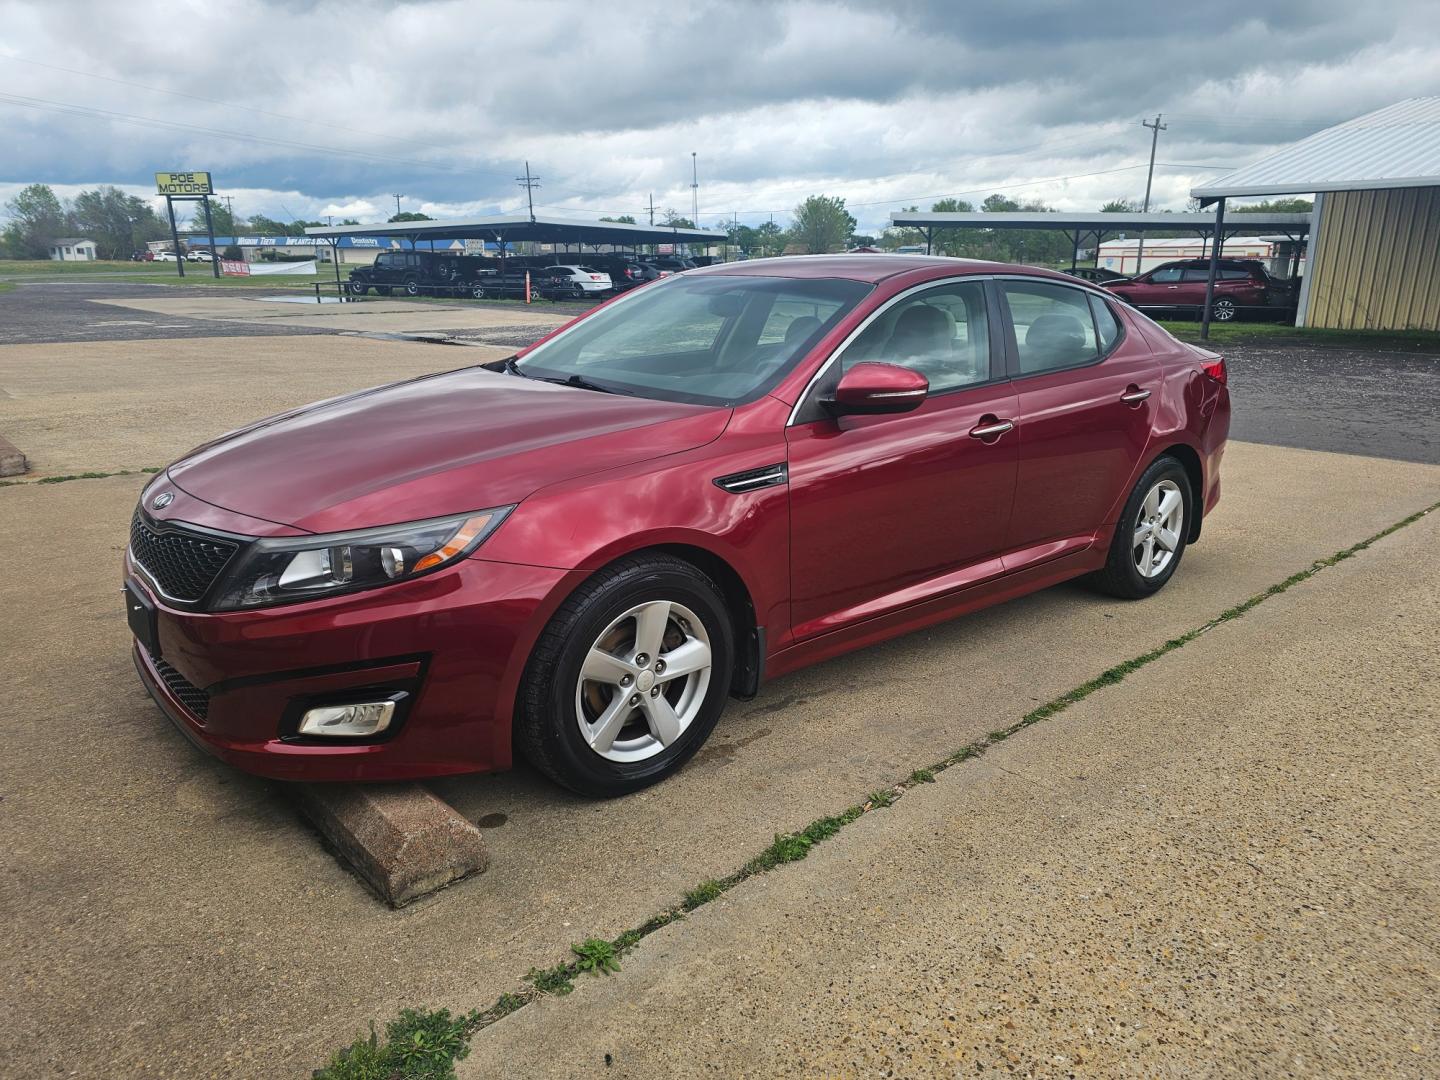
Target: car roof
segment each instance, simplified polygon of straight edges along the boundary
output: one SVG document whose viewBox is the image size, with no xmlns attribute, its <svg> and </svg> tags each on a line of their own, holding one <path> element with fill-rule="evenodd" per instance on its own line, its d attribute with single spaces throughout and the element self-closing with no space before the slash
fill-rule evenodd
<svg viewBox="0 0 1440 1080">
<path fill-rule="evenodd" d="M 854 255 L 807 255 L 752 259 L 744 262 L 718 264 L 689 271 L 690 275 L 769 276 L 804 278 L 842 278 L 874 284 L 895 276 L 915 271 L 933 270 L 935 277 L 954 274 L 1019 273 L 1072 283 L 1077 279 L 1043 268 L 989 261 L 933 256 L 889 254 L 858 254 Z"/>
</svg>

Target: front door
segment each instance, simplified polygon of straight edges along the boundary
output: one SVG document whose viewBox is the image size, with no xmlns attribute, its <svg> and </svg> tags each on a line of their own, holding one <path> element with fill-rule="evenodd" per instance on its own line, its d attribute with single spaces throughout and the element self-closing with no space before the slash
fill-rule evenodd
<svg viewBox="0 0 1440 1080">
<path fill-rule="evenodd" d="M 992 333 L 987 284 L 973 279 L 906 293 L 878 315 L 832 364 L 797 410 L 797 422 L 788 429 L 792 541 L 792 628 L 800 640 L 905 607 L 999 573 L 998 557 L 1007 533 L 1017 466 L 1017 440 L 1014 430 L 976 438 L 971 431 L 1013 420 L 1016 394 L 1005 375 L 1000 335 Z M 811 400 L 833 386 L 845 369 L 862 361 L 895 363 L 921 371 L 930 381 L 930 396 L 916 411 L 895 415 L 830 418 Z"/>
<path fill-rule="evenodd" d="M 1007 571 L 1084 546 L 1122 496 L 1149 442 L 1160 379 L 1159 365 L 1138 333 L 1125 337 L 1119 320 L 1105 301 L 1085 290 L 1056 283 L 1006 279 L 999 283 L 1012 323 L 1018 405 L 1019 464 L 1014 510 L 1009 529 Z"/>
</svg>

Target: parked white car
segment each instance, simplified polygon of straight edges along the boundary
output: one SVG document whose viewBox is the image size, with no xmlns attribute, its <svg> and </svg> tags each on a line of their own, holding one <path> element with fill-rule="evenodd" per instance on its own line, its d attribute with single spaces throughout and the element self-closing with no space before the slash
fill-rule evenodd
<svg viewBox="0 0 1440 1080">
<path fill-rule="evenodd" d="M 153 261 L 166 262 L 179 262 L 178 258 L 175 252 L 171 251 L 160 251 L 155 253 Z"/>
<path fill-rule="evenodd" d="M 212 252 L 207 250 L 195 250 L 187 253 L 186 257 L 187 261 L 196 262 L 214 262 L 214 256 Z"/>
<path fill-rule="evenodd" d="M 569 295 L 576 298 L 610 292 L 614 286 L 608 274 L 583 265 L 554 265 L 543 269 L 538 273 L 552 282 L 551 290 L 560 295 Z"/>
</svg>

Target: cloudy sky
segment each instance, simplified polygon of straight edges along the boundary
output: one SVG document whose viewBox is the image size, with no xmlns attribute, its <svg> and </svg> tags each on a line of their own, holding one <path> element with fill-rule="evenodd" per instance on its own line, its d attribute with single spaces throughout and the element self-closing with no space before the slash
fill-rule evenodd
<svg viewBox="0 0 1440 1080">
<path fill-rule="evenodd" d="M 952 195 L 977 201 L 993 190 L 1075 211 L 1143 194 L 1149 137 L 1140 119 L 1164 113 L 1153 202 L 1183 210 L 1191 185 L 1329 125 L 1404 97 L 1440 94 L 1440 21 L 1435 0 L 1280 0 L 1175 4 L 1053 0 L 774 0 L 569 3 L 564 0 L 395 2 L 115 0 L 0 0 L 0 202 L 28 182 L 48 182 L 63 196 L 102 182 L 147 194 L 154 170 L 209 168 L 239 216 L 258 212 L 283 220 L 338 215 L 384 221 L 396 204 L 441 218 L 515 211 L 525 203 L 515 179 L 527 158 L 541 180 L 536 209 L 592 219 L 601 213 L 642 215 L 647 199 L 690 215 L 691 151 L 698 153 L 700 222 L 786 220 L 797 202 L 812 193 L 844 196 L 864 228 L 882 228 L 890 211 Z"/>
</svg>

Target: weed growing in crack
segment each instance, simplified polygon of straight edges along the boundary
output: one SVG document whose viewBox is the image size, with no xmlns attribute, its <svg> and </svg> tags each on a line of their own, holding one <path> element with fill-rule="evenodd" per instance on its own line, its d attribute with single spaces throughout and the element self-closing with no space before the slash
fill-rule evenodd
<svg viewBox="0 0 1440 1080">
<path fill-rule="evenodd" d="M 584 943 L 570 946 L 577 959 L 573 964 L 577 972 L 587 972 L 593 975 L 609 974 L 621 970 L 616 955 L 615 945 L 608 941 L 590 937 Z"/>
</svg>

